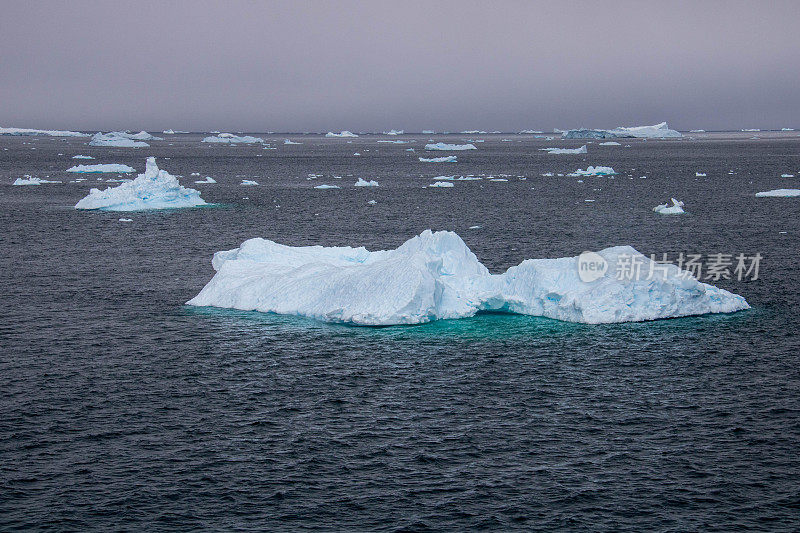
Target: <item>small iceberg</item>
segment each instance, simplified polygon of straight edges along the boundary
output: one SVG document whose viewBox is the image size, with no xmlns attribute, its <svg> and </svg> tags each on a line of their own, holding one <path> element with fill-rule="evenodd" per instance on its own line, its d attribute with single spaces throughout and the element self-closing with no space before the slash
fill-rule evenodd
<svg viewBox="0 0 800 533">
<path fill-rule="evenodd" d="M 119 218 L 118 221 L 124 223 L 133 222 L 133 219 L 125 218 Z"/>
<path fill-rule="evenodd" d="M 715 313 L 729 313 L 750 308 L 744 297 L 699 281 L 675 265 L 662 265 L 650 272 L 651 260 L 629 246 L 619 246 L 559 259 L 528 259 L 500 274 L 491 274 L 455 232 L 426 230 L 395 249 L 371 252 L 363 247 L 286 246 L 261 238 L 248 239 L 239 248 L 215 253 L 211 262 L 216 273 L 200 292 L 186 304 L 303 316 L 329 322 L 369 326 L 407 325 L 470 317 L 481 311 L 497 311 L 542 317 L 571 322 L 594 324 L 643 321 Z M 620 269 L 633 260 L 642 265 L 640 276 L 619 276 Z"/>
<path fill-rule="evenodd" d="M 539 150 L 546 151 L 551 154 L 587 154 L 587 145 L 584 145 L 579 148 L 572 149 L 562 148 L 543 148 Z"/>
<path fill-rule="evenodd" d="M 143 147 L 149 147 L 149 144 L 140 139 L 136 139 L 134 135 L 124 132 L 112 132 L 105 134 L 98 132 L 93 136 L 89 143 L 90 146 L 117 147 L 130 147 L 134 148 Z"/>
<path fill-rule="evenodd" d="M 44 136 L 67 137 L 87 137 L 90 135 L 85 133 L 63 130 L 44 130 L 36 129 L 14 128 L 8 128 L 0 127 L 0 135 L 23 136 Z"/>
<path fill-rule="evenodd" d="M 397 130 L 393 129 L 387 132 L 382 132 L 386 135 L 390 135 L 393 136 L 405 134 L 403 130 Z"/>
<path fill-rule="evenodd" d="M 148 157 L 146 164 L 146 171 L 135 179 L 124 183 L 116 187 L 103 190 L 93 188 L 88 195 L 75 205 L 76 209 L 116 211 L 132 211 L 156 209 L 184 208 L 208 205 L 200 196 L 199 191 L 181 186 L 176 177 L 158 168 L 154 157 Z"/>
<path fill-rule="evenodd" d="M 98 164 L 94 165 L 76 165 L 66 170 L 66 172 L 79 173 L 128 173 L 135 172 L 135 169 L 129 166 L 121 164 Z"/>
<path fill-rule="evenodd" d="M 579 169 L 572 173 L 567 175 L 571 177 L 582 176 L 604 176 L 615 175 L 617 174 L 612 167 L 600 166 L 590 166 L 585 170 Z"/>
<path fill-rule="evenodd" d="M 432 188 L 450 188 L 454 187 L 454 184 L 450 181 L 437 181 L 427 187 Z"/>
<path fill-rule="evenodd" d="M 369 180 L 369 181 L 362 179 L 364 178 L 359 178 L 357 182 L 353 186 L 360 187 L 378 187 L 379 183 L 378 182 L 374 180 Z"/>
<path fill-rule="evenodd" d="M 248 144 L 263 143 L 265 142 L 263 138 L 250 136 L 239 136 L 229 133 L 221 133 L 215 136 L 210 136 L 203 138 L 201 142 L 207 143 L 230 144 Z"/>
<path fill-rule="evenodd" d="M 256 181 L 252 180 L 242 179 L 240 185 L 243 186 L 257 186 L 260 184 Z"/>
<path fill-rule="evenodd" d="M 782 174 L 781 177 L 784 178 L 791 178 L 796 176 L 793 174 Z"/>
<path fill-rule="evenodd" d="M 695 175 L 697 177 L 706 177 L 707 175 L 706 173 L 696 172 Z"/>
<path fill-rule="evenodd" d="M 325 134 L 325 137 L 332 138 L 354 138 L 359 136 L 349 131 L 346 130 L 339 133 L 329 132 Z"/>
<path fill-rule="evenodd" d="M 456 144 L 449 144 L 440 142 L 438 143 L 425 144 L 425 150 L 453 151 L 473 150 L 478 149 L 472 144 L 464 144 L 460 145 Z"/>
<path fill-rule="evenodd" d="M 339 189 L 341 188 L 337 185 L 320 184 L 322 185 L 315 186 L 314 189 Z"/>
<path fill-rule="evenodd" d="M 30 175 L 26 175 L 22 178 L 18 178 L 11 184 L 17 186 L 37 186 L 42 184 L 53 183 L 63 183 L 60 181 L 54 181 L 43 179 L 36 177 L 31 177 Z"/>
<path fill-rule="evenodd" d="M 432 158 L 427 158 L 419 157 L 419 161 L 422 162 L 430 163 L 449 162 L 453 163 L 457 162 L 457 156 L 444 156 L 446 157 Z"/>
<path fill-rule="evenodd" d="M 76 159 L 91 160 L 95 159 L 94 157 L 85 155 L 76 155 L 72 157 L 72 159 Z"/>
<path fill-rule="evenodd" d="M 795 197 L 800 196 L 800 189 L 776 189 L 774 190 L 765 191 L 763 192 L 759 192 L 754 195 L 757 197 Z"/>
<path fill-rule="evenodd" d="M 285 139 L 283 144 L 286 145 L 299 145 L 303 144 L 303 143 L 291 141 L 289 138 Z"/>
<path fill-rule="evenodd" d="M 517 133 L 519 134 L 540 134 L 544 133 L 543 131 L 526 129 L 528 130 L 522 130 Z"/>
<path fill-rule="evenodd" d="M 194 182 L 196 184 L 213 184 L 218 183 L 212 177 L 208 176 L 203 180 L 199 180 Z"/>
<path fill-rule="evenodd" d="M 684 202 L 676 200 L 675 198 L 671 198 L 672 205 L 668 207 L 668 204 L 661 204 L 652 209 L 655 212 L 664 215 L 676 215 L 685 213 L 684 209 L 683 211 Z"/>
<path fill-rule="evenodd" d="M 610 141 L 606 142 L 603 142 L 599 143 L 599 146 L 619 146 L 622 144 L 621 143 L 614 141 Z"/>
</svg>

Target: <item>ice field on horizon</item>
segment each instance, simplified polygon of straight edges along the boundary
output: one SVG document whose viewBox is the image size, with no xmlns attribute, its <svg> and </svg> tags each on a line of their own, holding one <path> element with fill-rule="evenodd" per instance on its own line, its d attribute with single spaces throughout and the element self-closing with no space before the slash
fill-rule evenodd
<svg viewBox="0 0 800 533">
<path fill-rule="evenodd" d="M 22 128 L 0 127 L 0 135 L 27 136 L 36 136 L 38 135 L 60 137 L 87 137 L 91 135 L 89 134 L 74 131 L 62 130 L 46 130 Z"/>
<path fill-rule="evenodd" d="M 92 165 L 77 165 L 69 168 L 65 172 L 80 173 L 126 173 L 135 172 L 135 168 L 122 164 L 94 164 Z"/>
</svg>

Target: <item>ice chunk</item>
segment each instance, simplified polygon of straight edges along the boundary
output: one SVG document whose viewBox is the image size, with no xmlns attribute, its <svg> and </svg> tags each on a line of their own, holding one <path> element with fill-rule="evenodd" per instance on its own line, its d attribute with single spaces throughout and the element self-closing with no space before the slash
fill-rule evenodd
<svg viewBox="0 0 800 533">
<path fill-rule="evenodd" d="M 599 146 L 619 146 L 622 144 L 621 143 L 614 141 L 607 141 L 609 142 L 605 142 L 599 143 Z"/>
<path fill-rule="evenodd" d="M 128 218 L 119 218 L 118 221 L 121 222 L 127 223 L 129 222 L 133 222 L 133 220 Z"/>
<path fill-rule="evenodd" d="M 444 156 L 446 157 L 432 158 L 427 158 L 419 157 L 419 161 L 422 162 L 434 163 L 439 162 L 457 162 L 457 156 Z"/>
<path fill-rule="evenodd" d="M 303 143 L 291 141 L 291 140 L 287 138 L 287 139 L 284 140 L 284 145 L 299 145 L 303 144 Z"/>
<path fill-rule="evenodd" d="M 464 144 L 460 145 L 454 144 L 449 144 L 440 142 L 438 143 L 425 144 L 425 150 L 455 151 L 474 150 L 477 148 L 472 144 Z"/>
<path fill-rule="evenodd" d="M 374 180 L 369 180 L 369 181 L 362 179 L 364 178 L 359 178 L 357 182 L 355 184 L 356 187 L 378 187 L 379 183 L 378 182 Z"/>
<path fill-rule="evenodd" d="M 229 133 L 221 133 L 215 136 L 210 136 L 203 138 L 202 142 L 207 143 L 236 144 L 248 144 L 263 143 L 265 142 L 263 138 L 250 136 L 239 136 Z"/>
<path fill-rule="evenodd" d="M 76 165 L 66 170 L 66 172 L 81 173 L 126 173 L 135 172 L 135 169 L 127 165 L 119 164 L 98 164 L 94 165 Z"/>
<path fill-rule="evenodd" d="M 387 132 L 383 132 L 384 134 L 389 135 L 395 136 L 396 135 L 401 135 L 405 132 L 402 130 L 397 130 L 393 129 Z"/>
<path fill-rule="evenodd" d="M 31 177 L 30 175 L 26 175 L 22 178 L 18 178 L 11 184 L 17 186 L 22 186 L 39 185 L 49 183 L 63 183 L 60 181 L 54 181 L 43 179 L 36 177 Z"/>
<path fill-rule="evenodd" d="M 76 155 L 72 157 L 72 159 L 76 159 L 93 160 L 94 158 L 95 157 L 84 155 Z"/>
<path fill-rule="evenodd" d="M 610 130 L 576 129 L 566 131 L 562 133 L 562 138 L 617 138 L 621 137 L 634 138 L 677 138 L 682 137 L 681 133 L 675 130 L 670 130 L 666 122 L 662 123 L 650 126 L 626 127 L 618 127 Z"/>
<path fill-rule="evenodd" d="M 409 141 L 401 140 L 378 140 L 377 143 L 382 143 L 401 144 L 407 144 L 408 142 Z"/>
<path fill-rule="evenodd" d="M 578 176 L 598 176 L 615 175 L 617 174 L 612 167 L 600 166 L 590 166 L 585 170 L 579 169 L 572 173 L 567 175 L 573 177 Z"/>
<path fill-rule="evenodd" d="M 670 207 L 668 204 L 661 204 L 652 209 L 655 212 L 664 215 L 675 215 L 684 213 L 683 206 L 684 206 L 684 202 L 676 200 L 675 198 L 671 198 L 672 204 Z"/>
<path fill-rule="evenodd" d="M 795 177 L 795 175 L 793 174 L 782 174 L 781 177 L 784 178 L 788 178 Z"/>
<path fill-rule="evenodd" d="M 140 147 L 149 147 L 149 144 L 140 140 L 134 139 L 131 135 L 124 132 L 112 132 L 105 134 L 98 132 L 92 138 L 89 143 L 90 146 L 121 147 L 131 147 L 135 148 Z"/>
<path fill-rule="evenodd" d="M 434 320 L 471 317 L 480 311 L 501 311 L 592 324 L 649 320 L 712 313 L 726 313 L 750 308 L 743 297 L 698 281 L 672 264 L 650 270 L 650 260 L 629 246 L 615 247 L 577 257 L 526 260 L 502 274 L 492 275 L 456 233 L 426 231 L 393 250 L 370 252 L 363 248 L 307 246 L 293 247 L 258 238 L 247 240 L 239 248 L 215 253 L 212 264 L 216 273 L 209 283 L 187 304 L 305 316 L 325 321 L 370 326 L 426 323 Z M 640 272 L 656 272 L 651 276 L 618 276 L 619 267 L 634 259 L 643 266 Z M 589 259 L 598 268 L 587 278 L 584 267 Z"/>
<path fill-rule="evenodd" d="M 346 130 L 343 131 L 339 133 L 329 132 L 325 134 L 325 137 L 332 138 L 351 138 L 358 137 L 358 135 Z"/>
<path fill-rule="evenodd" d="M 697 177 L 706 177 L 707 175 L 706 173 L 696 172 L 695 175 Z"/>
<path fill-rule="evenodd" d="M 40 135 L 45 136 L 68 137 L 87 137 L 90 135 L 80 132 L 61 130 L 46 130 L 17 128 L 8 128 L 0 127 L 0 135 L 25 136 L 35 136 Z"/>
<path fill-rule="evenodd" d="M 158 168 L 154 157 L 148 157 L 146 164 L 146 171 L 135 179 L 124 183 L 116 187 L 103 190 L 93 188 L 88 195 L 76 204 L 77 209 L 95 209 L 111 211 L 131 211 L 155 209 L 181 208 L 208 205 L 200 196 L 199 191 L 181 186 L 176 177 Z"/>
<path fill-rule="evenodd" d="M 533 130 L 527 129 L 529 130 L 522 130 L 518 133 L 521 134 L 541 134 L 545 132 L 537 130 Z"/>
<path fill-rule="evenodd" d="M 199 180 L 194 182 L 196 184 L 211 184 L 218 183 L 212 177 L 208 176 L 203 180 Z"/>
<path fill-rule="evenodd" d="M 690 130 L 690 133 L 705 133 L 706 130 L 700 129 L 693 129 L 695 130 Z"/>
<path fill-rule="evenodd" d="M 449 188 L 454 187 L 453 183 L 449 181 L 437 181 L 427 187 L 434 188 Z"/>
<path fill-rule="evenodd" d="M 256 186 L 260 184 L 256 181 L 252 180 L 242 179 L 240 185 L 245 186 Z"/>
<path fill-rule="evenodd" d="M 316 186 L 313 188 L 318 189 L 339 189 L 341 188 L 337 185 L 334 185 L 323 184 Z"/>
<path fill-rule="evenodd" d="M 562 148 L 543 148 L 539 150 L 546 151 L 551 154 L 587 154 L 587 145 L 584 145 L 579 148 L 572 149 Z"/>
<path fill-rule="evenodd" d="M 765 191 L 763 192 L 759 192 L 754 195 L 757 197 L 795 197 L 800 196 L 800 189 L 776 189 L 774 190 Z"/>
</svg>

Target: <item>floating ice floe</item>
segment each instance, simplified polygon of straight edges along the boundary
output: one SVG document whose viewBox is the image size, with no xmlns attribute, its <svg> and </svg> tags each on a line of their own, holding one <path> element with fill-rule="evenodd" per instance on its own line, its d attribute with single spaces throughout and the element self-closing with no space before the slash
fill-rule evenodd
<svg viewBox="0 0 800 533">
<path fill-rule="evenodd" d="M 291 141 L 289 138 L 285 139 L 283 144 L 286 145 L 299 145 L 303 144 L 303 143 Z"/>
<path fill-rule="evenodd" d="M 119 147 L 131 147 L 135 148 L 142 147 L 149 147 L 149 144 L 145 142 L 141 139 L 136 137 L 136 135 L 125 132 L 110 132 L 106 134 L 99 132 L 93 136 L 89 143 L 90 146 Z M 147 134 L 146 132 L 141 132 Z"/>
<path fill-rule="evenodd" d="M 696 172 L 695 175 L 697 177 L 706 177 L 707 175 L 706 173 Z"/>
<path fill-rule="evenodd" d="M 361 156 L 361 154 L 357 152 L 356 152 L 352 155 L 355 156 Z"/>
<path fill-rule="evenodd" d="M 682 137 L 681 133 L 675 130 L 670 130 L 666 122 L 662 123 L 650 126 L 626 127 L 619 127 L 611 130 L 595 129 L 575 129 L 566 131 L 562 133 L 562 138 L 677 138 Z"/>
<path fill-rule="evenodd" d="M 95 159 L 94 157 L 85 155 L 76 155 L 71 157 L 73 158 L 71 159 L 78 159 L 91 160 Z"/>
<path fill-rule="evenodd" d="M 617 174 L 612 167 L 600 166 L 590 166 L 585 170 L 579 169 L 574 172 L 566 175 L 571 177 L 580 176 L 600 176 L 615 175 Z"/>
<path fill-rule="evenodd" d="M 562 148 L 543 148 L 539 150 L 546 151 L 551 154 L 587 154 L 587 145 L 584 145 L 579 148 L 572 149 Z"/>
<path fill-rule="evenodd" d="M 693 129 L 695 130 L 690 130 L 690 133 L 705 133 L 706 130 L 700 129 Z"/>
<path fill-rule="evenodd" d="M 313 188 L 318 189 L 339 189 L 341 188 L 337 185 L 334 185 L 323 184 L 316 186 Z"/>
<path fill-rule="evenodd" d="M 743 129 L 740 131 L 745 132 L 760 132 L 761 130 L 757 128 L 751 128 L 749 129 Z"/>
<path fill-rule="evenodd" d="M 87 137 L 90 135 L 85 133 L 63 130 L 46 130 L 17 128 L 8 128 L 0 127 L 0 135 L 23 136 L 35 136 L 39 135 L 44 136 L 69 137 Z"/>
<path fill-rule="evenodd" d="M 401 135 L 405 132 L 402 130 L 397 130 L 393 129 L 387 132 L 383 132 L 384 134 L 389 135 L 395 136 L 397 135 Z"/>
<path fill-rule="evenodd" d="M 518 133 L 521 134 L 540 134 L 544 133 L 543 131 L 535 130 L 522 130 Z"/>
<path fill-rule="evenodd" d="M 676 200 L 675 198 L 671 198 L 672 205 L 670 206 L 667 204 L 661 204 L 652 209 L 655 212 L 664 215 L 673 215 L 682 214 L 686 211 L 683 210 L 684 202 Z"/>
<path fill-rule="evenodd" d="M 239 136 L 229 133 L 221 133 L 215 136 L 210 136 L 203 138 L 202 142 L 207 143 L 236 144 L 248 144 L 263 143 L 265 142 L 263 138 L 250 136 Z"/>
<path fill-rule="evenodd" d="M 31 186 L 44 184 L 51 183 L 63 183 L 60 181 L 54 181 L 43 179 L 36 177 L 31 177 L 30 175 L 26 175 L 22 178 L 18 178 L 11 184 L 17 186 Z"/>
<path fill-rule="evenodd" d="M 127 165 L 119 164 L 98 164 L 94 165 L 76 165 L 66 170 L 66 172 L 79 173 L 126 173 L 135 172 L 135 169 Z"/>
<path fill-rule="evenodd" d="M 376 200 L 372 199 L 367 202 L 369 205 L 373 205 L 377 204 Z"/>
<path fill-rule="evenodd" d="M 453 183 L 449 181 L 437 181 L 427 187 L 432 188 L 447 188 L 454 187 Z"/>
<path fill-rule="evenodd" d="M 243 186 L 257 186 L 260 184 L 256 181 L 252 180 L 242 179 L 240 185 Z"/>
<path fill-rule="evenodd" d="M 124 223 L 133 222 L 133 220 L 128 218 L 119 218 L 118 221 Z"/>
<path fill-rule="evenodd" d="M 325 134 L 325 137 L 332 138 L 354 138 L 359 136 L 347 130 L 345 130 L 339 133 L 329 132 Z"/>
<path fill-rule="evenodd" d="M 400 144 L 407 144 L 408 142 L 409 141 L 401 140 L 378 140 L 377 143 L 381 143 Z"/>
<path fill-rule="evenodd" d="M 378 187 L 379 183 L 378 182 L 374 180 L 369 180 L 369 181 L 362 179 L 364 178 L 359 178 L 357 182 L 353 186 L 360 187 Z"/>
<path fill-rule="evenodd" d="M 134 180 L 125 182 L 116 187 L 103 190 L 93 188 L 87 196 L 74 205 L 78 209 L 117 211 L 132 211 L 156 209 L 182 208 L 208 205 L 201 197 L 199 191 L 181 186 L 176 177 L 158 168 L 154 156 L 147 159 L 145 173 L 139 175 Z"/>
<path fill-rule="evenodd" d="M 781 128 L 781 131 L 795 131 L 795 129 L 793 128 Z"/>
<path fill-rule="evenodd" d="M 453 151 L 473 150 L 478 149 L 472 144 L 464 144 L 460 145 L 454 144 L 449 144 L 440 142 L 438 143 L 425 144 L 425 150 Z"/>
<path fill-rule="evenodd" d="M 196 184 L 211 184 L 218 183 L 212 177 L 208 176 L 203 180 L 199 180 L 194 182 Z"/>
<path fill-rule="evenodd" d="M 750 308 L 743 297 L 701 282 L 674 265 L 661 265 L 649 271 L 651 260 L 629 246 L 618 246 L 567 258 L 526 260 L 502 274 L 492 275 L 456 233 L 426 231 L 393 250 L 371 252 L 363 248 L 308 246 L 294 247 L 259 238 L 249 239 L 238 248 L 215 253 L 212 262 L 216 274 L 204 288 L 186 304 L 304 316 L 324 321 L 369 326 L 383 326 L 425 323 L 440 319 L 470 318 L 480 311 L 500 311 L 591 324 L 639 321 L 714 313 L 728 313 Z M 641 272 L 653 272 L 653 276 L 618 276 L 618 272 L 632 260 L 642 265 Z"/>
<path fill-rule="evenodd" d="M 795 197 L 800 196 L 800 189 L 776 189 L 774 190 L 765 191 L 763 192 L 759 192 L 754 195 L 757 197 Z"/>
<path fill-rule="evenodd" d="M 796 176 L 793 174 L 782 174 L 781 177 L 784 178 L 791 178 Z"/>
<path fill-rule="evenodd" d="M 622 144 L 621 143 L 614 141 L 607 141 L 609 142 L 605 142 L 599 143 L 599 146 L 619 146 Z"/>
<path fill-rule="evenodd" d="M 427 158 L 419 157 L 420 162 L 434 163 L 441 162 L 457 162 L 457 156 L 444 156 L 446 157 L 432 158 Z"/>
</svg>

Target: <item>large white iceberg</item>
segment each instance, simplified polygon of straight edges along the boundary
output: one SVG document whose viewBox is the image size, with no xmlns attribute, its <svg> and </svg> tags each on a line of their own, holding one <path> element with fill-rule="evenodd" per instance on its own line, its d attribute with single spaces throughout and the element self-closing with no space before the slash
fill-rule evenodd
<svg viewBox="0 0 800 533">
<path fill-rule="evenodd" d="M 472 150 L 478 149 L 472 144 L 449 144 L 440 142 L 438 143 L 425 144 L 425 150 L 455 151 Z"/>
<path fill-rule="evenodd" d="M 741 296 L 698 281 L 674 265 L 659 265 L 652 276 L 616 276 L 616 268 L 635 258 L 646 273 L 651 261 L 629 246 L 620 246 L 568 258 L 527 260 L 501 274 L 492 275 L 456 233 L 426 231 L 393 250 L 370 252 L 364 248 L 311 246 L 291 247 L 260 238 L 248 239 L 239 248 L 214 254 L 212 265 L 216 273 L 207 285 L 187 304 L 305 316 L 325 321 L 371 326 L 427 323 L 434 320 L 470 317 L 481 311 L 499 311 L 593 324 L 648 320 L 713 313 L 727 313 L 750 307 Z M 578 269 L 587 255 L 597 264 L 605 265 L 605 272 L 589 280 Z"/>
<path fill-rule="evenodd" d="M 148 157 L 146 164 L 146 171 L 135 179 L 124 183 L 116 187 L 103 190 L 93 188 L 88 195 L 76 204 L 76 209 L 97 209 L 111 211 L 131 211 L 155 209 L 181 208 L 208 205 L 201 197 L 199 191 L 181 186 L 176 177 L 158 168 L 154 157 Z"/>
<path fill-rule="evenodd" d="M 119 147 L 149 147 L 149 144 L 138 138 L 135 135 L 124 132 L 112 132 L 105 134 L 98 132 L 93 136 L 89 143 L 90 146 Z"/>
<path fill-rule="evenodd" d="M 546 151 L 551 154 L 587 154 L 587 145 L 584 145 L 579 148 L 572 149 L 562 148 L 543 148 L 539 150 Z"/>
<path fill-rule="evenodd" d="M 427 158 L 419 157 L 419 161 L 422 162 L 434 163 L 439 162 L 457 162 L 457 156 L 444 156 L 446 157 L 432 158 Z"/>
<path fill-rule="evenodd" d="M 358 135 L 352 132 L 347 130 L 344 130 L 339 133 L 329 132 L 326 135 L 326 137 L 333 137 L 350 138 L 354 138 L 358 137 Z"/>
<path fill-rule="evenodd" d="M 678 200 L 674 198 L 671 198 L 672 205 L 670 206 L 667 204 L 660 204 L 653 209 L 654 212 L 664 215 L 673 215 L 682 214 L 686 211 L 683 210 L 684 202 Z"/>
<path fill-rule="evenodd" d="M 263 138 L 250 136 L 239 136 L 229 133 L 221 133 L 217 135 L 205 137 L 201 142 L 208 143 L 237 144 L 246 144 L 263 143 L 265 142 Z"/>
<path fill-rule="evenodd" d="M 669 128 L 666 122 L 650 126 L 624 127 L 618 127 L 610 130 L 596 129 L 585 129 L 585 128 L 569 130 L 562 133 L 562 138 L 617 138 L 621 137 L 626 138 L 677 138 L 682 137 L 681 133 L 675 130 Z"/>
<path fill-rule="evenodd" d="M 97 164 L 93 165 L 76 165 L 66 170 L 66 172 L 81 173 L 126 173 L 135 172 L 135 169 L 127 165 L 121 164 Z"/>
<path fill-rule="evenodd" d="M 86 137 L 90 135 L 80 132 L 61 130 L 47 130 L 18 128 L 8 128 L 0 127 L 0 135 L 25 136 L 35 136 L 39 135 L 46 136 L 69 137 Z"/>
<path fill-rule="evenodd" d="M 800 189 L 776 189 L 774 190 L 765 191 L 763 192 L 759 192 L 754 195 L 757 197 L 795 197 L 800 196 Z"/>
</svg>

